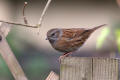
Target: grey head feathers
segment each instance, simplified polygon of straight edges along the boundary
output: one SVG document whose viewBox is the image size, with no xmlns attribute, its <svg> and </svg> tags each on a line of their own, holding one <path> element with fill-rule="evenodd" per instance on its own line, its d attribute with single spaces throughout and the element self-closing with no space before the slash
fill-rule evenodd
<svg viewBox="0 0 120 80">
<path fill-rule="evenodd" d="M 50 43 L 54 44 L 62 35 L 62 30 L 57 28 L 56 28 L 49 30 L 47 33 L 47 39 L 48 39 Z"/>
</svg>

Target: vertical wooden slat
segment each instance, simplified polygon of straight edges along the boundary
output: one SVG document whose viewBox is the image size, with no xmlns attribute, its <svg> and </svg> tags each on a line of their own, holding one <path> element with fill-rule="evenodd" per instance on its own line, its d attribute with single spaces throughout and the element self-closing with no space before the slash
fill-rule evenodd
<svg viewBox="0 0 120 80">
<path fill-rule="evenodd" d="M 93 80 L 118 80 L 118 60 L 110 58 L 93 58 Z"/>
<path fill-rule="evenodd" d="M 109 58 L 96 58 L 98 57 L 94 58 L 95 57 L 91 58 L 81 57 L 80 58 L 76 57 L 68 57 L 66 58 L 61 60 L 60 78 L 60 80 L 118 80 L 118 61 L 117 59 Z"/>
<path fill-rule="evenodd" d="M 61 69 L 60 76 L 60 80 L 92 80 L 92 73 L 91 75 L 92 72 L 92 68 L 91 70 L 92 66 L 92 65 L 91 61 L 92 62 L 91 60 L 93 59 L 89 58 L 74 58 L 68 57 L 62 60 L 61 61 Z"/>
</svg>

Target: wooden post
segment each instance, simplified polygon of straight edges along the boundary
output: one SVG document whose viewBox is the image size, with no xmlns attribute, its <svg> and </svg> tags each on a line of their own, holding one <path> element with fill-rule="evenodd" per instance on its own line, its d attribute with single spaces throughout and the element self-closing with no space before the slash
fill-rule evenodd
<svg viewBox="0 0 120 80">
<path fill-rule="evenodd" d="M 118 61 L 117 59 L 109 58 L 99 58 L 95 57 L 91 58 L 87 57 L 66 57 L 66 58 L 61 60 L 60 76 L 60 80 L 118 80 Z"/>
</svg>

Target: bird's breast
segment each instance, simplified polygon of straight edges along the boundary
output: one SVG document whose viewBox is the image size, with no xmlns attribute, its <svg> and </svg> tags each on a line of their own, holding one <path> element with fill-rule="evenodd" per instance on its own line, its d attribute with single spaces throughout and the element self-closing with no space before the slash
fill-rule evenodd
<svg viewBox="0 0 120 80">
<path fill-rule="evenodd" d="M 83 44 L 81 43 L 76 43 L 78 42 L 73 43 L 75 42 L 70 42 L 66 40 L 62 39 L 63 40 L 59 40 L 53 45 L 53 49 L 54 48 L 59 51 L 62 52 L 71 52 L 76 50 Z"/>
</svg>

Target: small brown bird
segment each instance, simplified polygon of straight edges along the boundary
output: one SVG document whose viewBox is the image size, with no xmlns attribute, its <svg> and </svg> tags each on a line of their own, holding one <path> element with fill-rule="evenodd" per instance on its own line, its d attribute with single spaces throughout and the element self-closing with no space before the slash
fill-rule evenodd
<svg viewBox="0 0 120 80">
<path fill-rule="evenodd" d="M 61 52 L 65 52 L 64 53 L 61 57 L 60 55 L 59 61 L 62 57 L 63 58 L 67 56 L 73 52 L 74 51 L 78 50 L 85 42 L 89 37 L 91 34 L 92 33 L 97 29 L 101 27 L 107 25 L 105 24 L 98 26 L 91 29 L 79 28 L 62 29 L 56 28 L 52 29 L 47 32 L 47 40 L 49 40 L 49 41 L 54 49 L 55 49 Z"/>
</svg>

